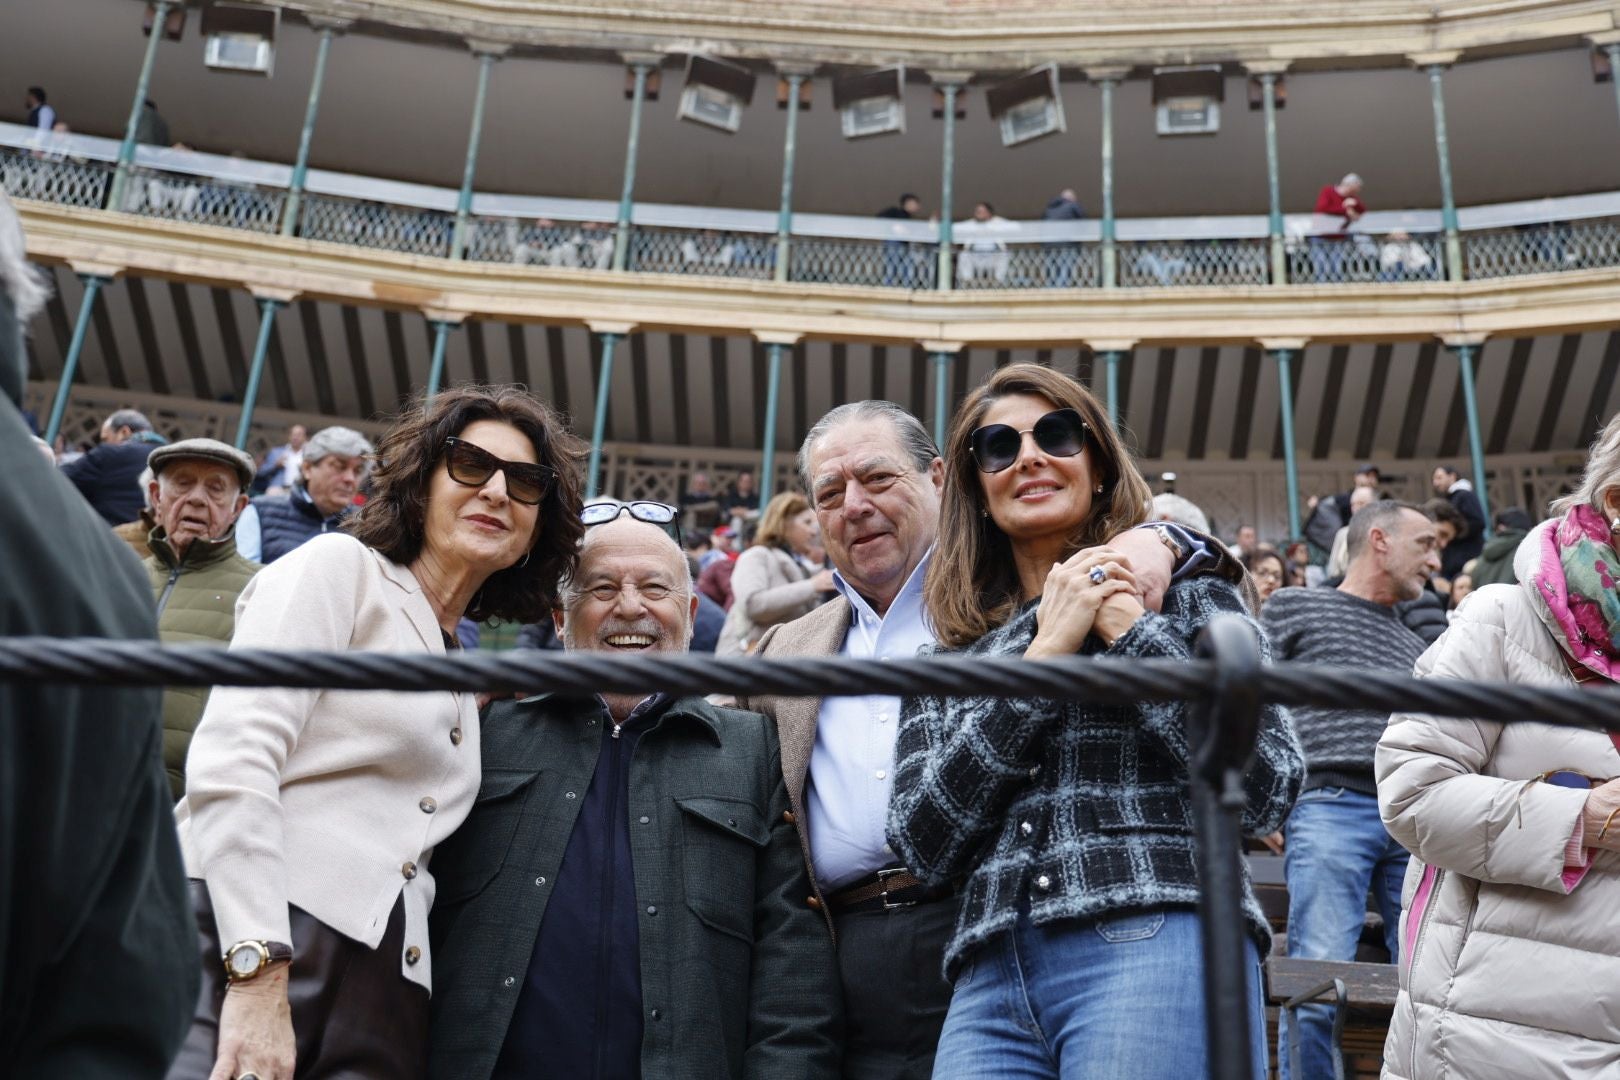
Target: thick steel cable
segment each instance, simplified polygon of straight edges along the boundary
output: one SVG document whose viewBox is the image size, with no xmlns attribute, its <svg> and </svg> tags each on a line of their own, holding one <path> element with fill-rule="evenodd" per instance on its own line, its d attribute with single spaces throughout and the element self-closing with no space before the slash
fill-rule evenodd
<svg viewBox="0 0 1620 1080">
<path fill-rule="evenodd" d="M 1113 706 L 1148 700 L 1207 701 L 1213 694 L 1216 667 L 1212 661 L 1088 659 L 1080 657 L 1034 663 L 1015 658 L 931 657 L 880 662 L 833 657 L 771 659 L 666 653 L 639 655 L 523 650 L 445 655 L 227 649 L 90 638 L 12 637 L 0 639 L 0 682 L 90 684 L 132 686 L 215 685 L 409 691 L 646 692 L 661 690 L 680 695 L 720 692 L 751 696 L 910 695 L 1076 698 Z M 1282 704 L 1422 713 L 1505 722 L 1528 721 L 1620 731 L 1620 691 L 1566 689 L 1435 679 L 1319 665 L 1281 664 L 1264 667 L 1258 678 L 1261 699 Z"/>
</svg>

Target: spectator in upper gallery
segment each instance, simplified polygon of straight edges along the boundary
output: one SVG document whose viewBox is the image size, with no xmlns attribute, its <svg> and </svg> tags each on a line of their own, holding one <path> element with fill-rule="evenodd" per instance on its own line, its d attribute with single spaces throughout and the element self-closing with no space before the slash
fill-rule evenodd
<svg viewBox="0 0 1620 1080">
<path fill-rule="evenodd" d="M 113 527 L 136 519 L 145 504 L 145 496 L 139 485 L 139 478 L 153 449 L 167 442 L 152 429 L 150 421 L 136 409 L 121 409 L 110 414 L 104 422 L 99 435 L 99 444 L 81 457 L 62 467 L 63 474 L 85 497 L 92 507 Z"/>
<path fill-rule="evenodd" d="M 1043 220 L 1053 221 L 1082 220 L 1086 217 L 1074 190 L 1065 188 L 1047 204 L 1042 215 Z"/>
<path fill-rule="evenodd" d="M 1049 244 L 1045 247 L 1050 265 L 1048 283 L 1054 287 L 1064 288 L 1072 286 L 1075 280 L 1081 246 L 1078 242 L 1065 241 Z M 1046 221 L 1076 221 L 1085 219 L 1085 214 L 1073 189 L 1065 188 L 1048 203 L 1043 212 L 1042 219 Z"/>
<path fill-rule="evenodd" d="M 1473 587 L 1478 588 L 1490 584 L 1516 584 L 1518 580 L 1513 565 L 1518 547 L 1535 525 L 1530 516 L 1523 508 L 1510 507 L 1497 511 L 1493 516 L 1493 534 L 1486 543 L 1471 572 Z"/>
<path fill-rule="evenodd" d="M 153 99 L 146 98 L 137 123 L 136 136 L 137 143 L 165 147 L 173 145 L 168 124 L 159 112 Z"/>
<path fill-rule="evenodd" d="M 1449 581 L 1459 572 L 1465 563 L 1481 554 L 1483 549 L 1486 524 L 1482 505 L 1470 481 L 1462 477 L 1456 467 L 1451 465 L 1441 465 L 1436 467 L 1432 476 L 1432 485 L 1436 496 L 1448 500 L 1466 521 L 1466 531 L 1460 532 L 1445 550 L 1442 563 L 1441 577 Z"/>
<path fill-rule="evenodd" d="M 962 223 L 963 251 L 959 258 L 957 270 L 959 281 L 965 283 L 986 279 L 1002 284 L 1006 283 L 1010 262 L 1010 254 L 1001 235 L 1017 229 L 1016 225 L 996 213 L 991 203 L 982 201 L 974 205 L 971 221 Z"/>
<path fill-rule="evenodd" d="M 1422 244 L 1415 240 L 1405 230 L 1393 230 L 1386 237 L 1379 249 L 1379 281 L 1391 281 L 1436 277 L 1435 261 Z"/>
<path fill-rule="evenodd" d="M 918 283 L 917 265 L 911 257 L 910 246 L 906 241 L 898 239 L 884 240 L 885 266 L 884 285 L 914 288 Z M 905 220 L 922 219 L 924 215 L 920 199 L 913 193 L 903 193 L 896 204 L 878 212 L 876 216 L 880 218 Z"/>
<path fill-rule="evenodd" d="M 25 101 L 27 112 L 26 126 L 37 130 L 50 131 L 54 129 L 56 122 L 56 114 L 54 108 L 47 103 L 47 94 L 44 88 L 39 86 L 31 86 L 26 90 Z"/>
<path fill-rule="evenodd" d="M 1337 282 L 1343 280 L 1344 241 L 1349 227 L 1362 217 L 1366 209 L 1361 197 L 1363 182 L 1359 175 L 1350 172 L 1337 185 L 1325 185 L 1320 191 L 1315 205 L 1309 243 L 1315 277 L 1318 282 Z"/>
<path fill-rule="evenodd" d="M 255 497 L 237 523 L 237 548 L 244 558 L 267 565 L 317 535 L 336 529 L 350 513 L 374 447 L 358 431 L 335 425 L 319 432 L 304 445 L 300 478 L 286 495 Z"/>
<path fill-rule="evenodd" d="M 734 529 L 739 529 L 744 522 L 758 520 L 760 513 L 760 502 L 759 493 L 756 487 L 754 474 L 750 471 L 746 470 L 738 474 L 731 493 L 721 496 L 720 503 L 723 516 L 729 519 Z"/>
<path fill-rule="evenodd" d="M 282 495 L 292 488 L 300 476 L 303 448 L 308 439 L 307 428 L 302 423 L 289 426 L 287 442 L 268 451 L 254 478 L 254 494 Z"/>
</svg>

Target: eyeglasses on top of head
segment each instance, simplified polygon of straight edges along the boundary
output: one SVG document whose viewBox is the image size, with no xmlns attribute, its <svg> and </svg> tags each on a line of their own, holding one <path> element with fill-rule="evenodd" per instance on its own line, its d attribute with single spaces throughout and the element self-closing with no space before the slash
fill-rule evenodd
<svg viewBox="0 0 1620 1080">
<path fill-rule="evenodd" d="M 555 471 L 547 465 L 505 461 L 472 443 L 453 437 L 445 438 L 445 459 L 447 471 L 452 480 L 465 486 L 483 487 L 497 470 L 504 473 L 508 495 L 513 501 L 528 505 L 539 505 L 555 480 Z"/>
<path fill-rule="evenodd" d="M 977 428 L 970 434 L 970 451 L 979 469 L 987 473 L 998 473 L 1013 465 L 1022 450 L 1022 436 L 1027 433 L 1032 434 L 1037 446 L 1042 452 L 1054 457 L 1072 457 L 1082 453 L 1091 438 L 1089 426 L 1075 409 L 1065 408 L 1051 411 L 1040 417 L 1031 428 L 1021 431 L 1005 424 L 993 424 Z"/>
<path fill-rule="evenodd" d="M 627 511 L 636 520 L 660 526 L 680 545 L 682 537 L 678 519 L 679 511 L 675 506 L 648 500 L 641 500 L 625 503 L 610 501 L 600 501 L 587 504 L 581 510 L 581 522 L 588 527 L 603 524 L 615 520 Z"/>
</svg>

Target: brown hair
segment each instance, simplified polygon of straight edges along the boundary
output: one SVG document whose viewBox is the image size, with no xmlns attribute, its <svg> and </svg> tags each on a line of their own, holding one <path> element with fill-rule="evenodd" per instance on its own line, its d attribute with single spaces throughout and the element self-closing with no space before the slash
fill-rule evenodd
<svg viewBox="0 0 1620 1080">
<path fill-rule="evenodd" d="M 354 536 L 397 563 L 410 564 L 421 552 L 430 479 L 444 457 L 445 439 L 458 435 L 473 423 L 484 419 L 511 424 L 530 439 L 539 462 L 553 469 L 556 477 L 537 508 L 536 535 L 526 562 L 492 573 L 464 615 L 476 621 L 494 619 L 533 622 L 547 617 L 555 603 L 560 579 L 573 571 L 582 534 L 580 467 L 586 446 L 567 431 L 556 412 L 518 386 L 466 385 L 441 391 L 430 400 L 418 398 L 396 420 L 377 446 L 369 496 L 361 511 L 345 525 Z"/>
<path fill-rule="evenodd" d="M 938 537 L 925 579 L 924 602 L 939 642 L 959 648 L 1008 621 L 1023 598 L 1009 539 L 984 512 L 985 506 L 979 471 L 970 453 L 971 436 L 994 401 L 1012 394 L 1029 394 L 1047 399 L 1055 408 L 1076 410 L 1090 429 L 1087 448 L 1094 479 L 1103 485 L 1103 492 L 1093 498 L 1091 515 L 1077 523 L 1068 545 L 1070 552 L 1099 543 L 1142 522 L 1151 493 L 1098 400 L 1078 381 L 1042 365 L 1023 363 L 1001 368 L 964 400 L 953 419 L 944 449 L 945 477 Z"/>
<path fill-rule="evenodd" d="M 755 538 L 755 545 L 788 548 L 787 529 L 791 520 L 810 508 L 807 499 L 799 492 L 784 492 L 774 496 L 766 506 L 761 516 Z"/>
</svg>

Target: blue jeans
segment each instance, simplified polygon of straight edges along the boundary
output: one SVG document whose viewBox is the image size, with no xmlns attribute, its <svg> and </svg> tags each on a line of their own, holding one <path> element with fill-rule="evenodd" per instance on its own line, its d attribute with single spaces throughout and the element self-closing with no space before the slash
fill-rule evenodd
<svg viewBox="0 0 1620 1080">
<path fill-rule="evenodd" d="M 1375 797 L 1339 787 L 1324 787 L 1302 792 L 1285 825 L 1285 872 L 1289 895 L 1287 950 L 1292 957 L 1346 961 L 1355 959 L 1370 890 L 1384 922 L 1384 937 L 1393 962 L 1398 960 L 1398 933 L 1402 887 L 1410 854 L 1391 838 L 1381 821 Z M 1302 1006 L 1297 1012 L 1301 1055 L 1301 1076 L 1293 1077 L 1288 1053 L 1290 1025 L 1285 1015 L 1278 1035 L 1281 1080 L 1319 1080 L 1333 1077 L 1331 1037 L 1332 1009 L 1326 1005 Z"/>
<path fill-rule="evenodd" d="M 1023 915 L 1014 929 L 995 938 L 970 955 L 959 973 L 937 1053 L 933 1080 L 982 1080 L 987 1077 L 1039 1080 L 1183 1080 L 1208 1074 L 1200 928 L 1194 910 L 1173 909 L 1035 926 Z M 1249 975 L 1249 1033 L 1257 1079 L 1266 1076 L 1266 1038 L 1258 951 L 1252 940 L 1245 943 Z"/>
</svg>

